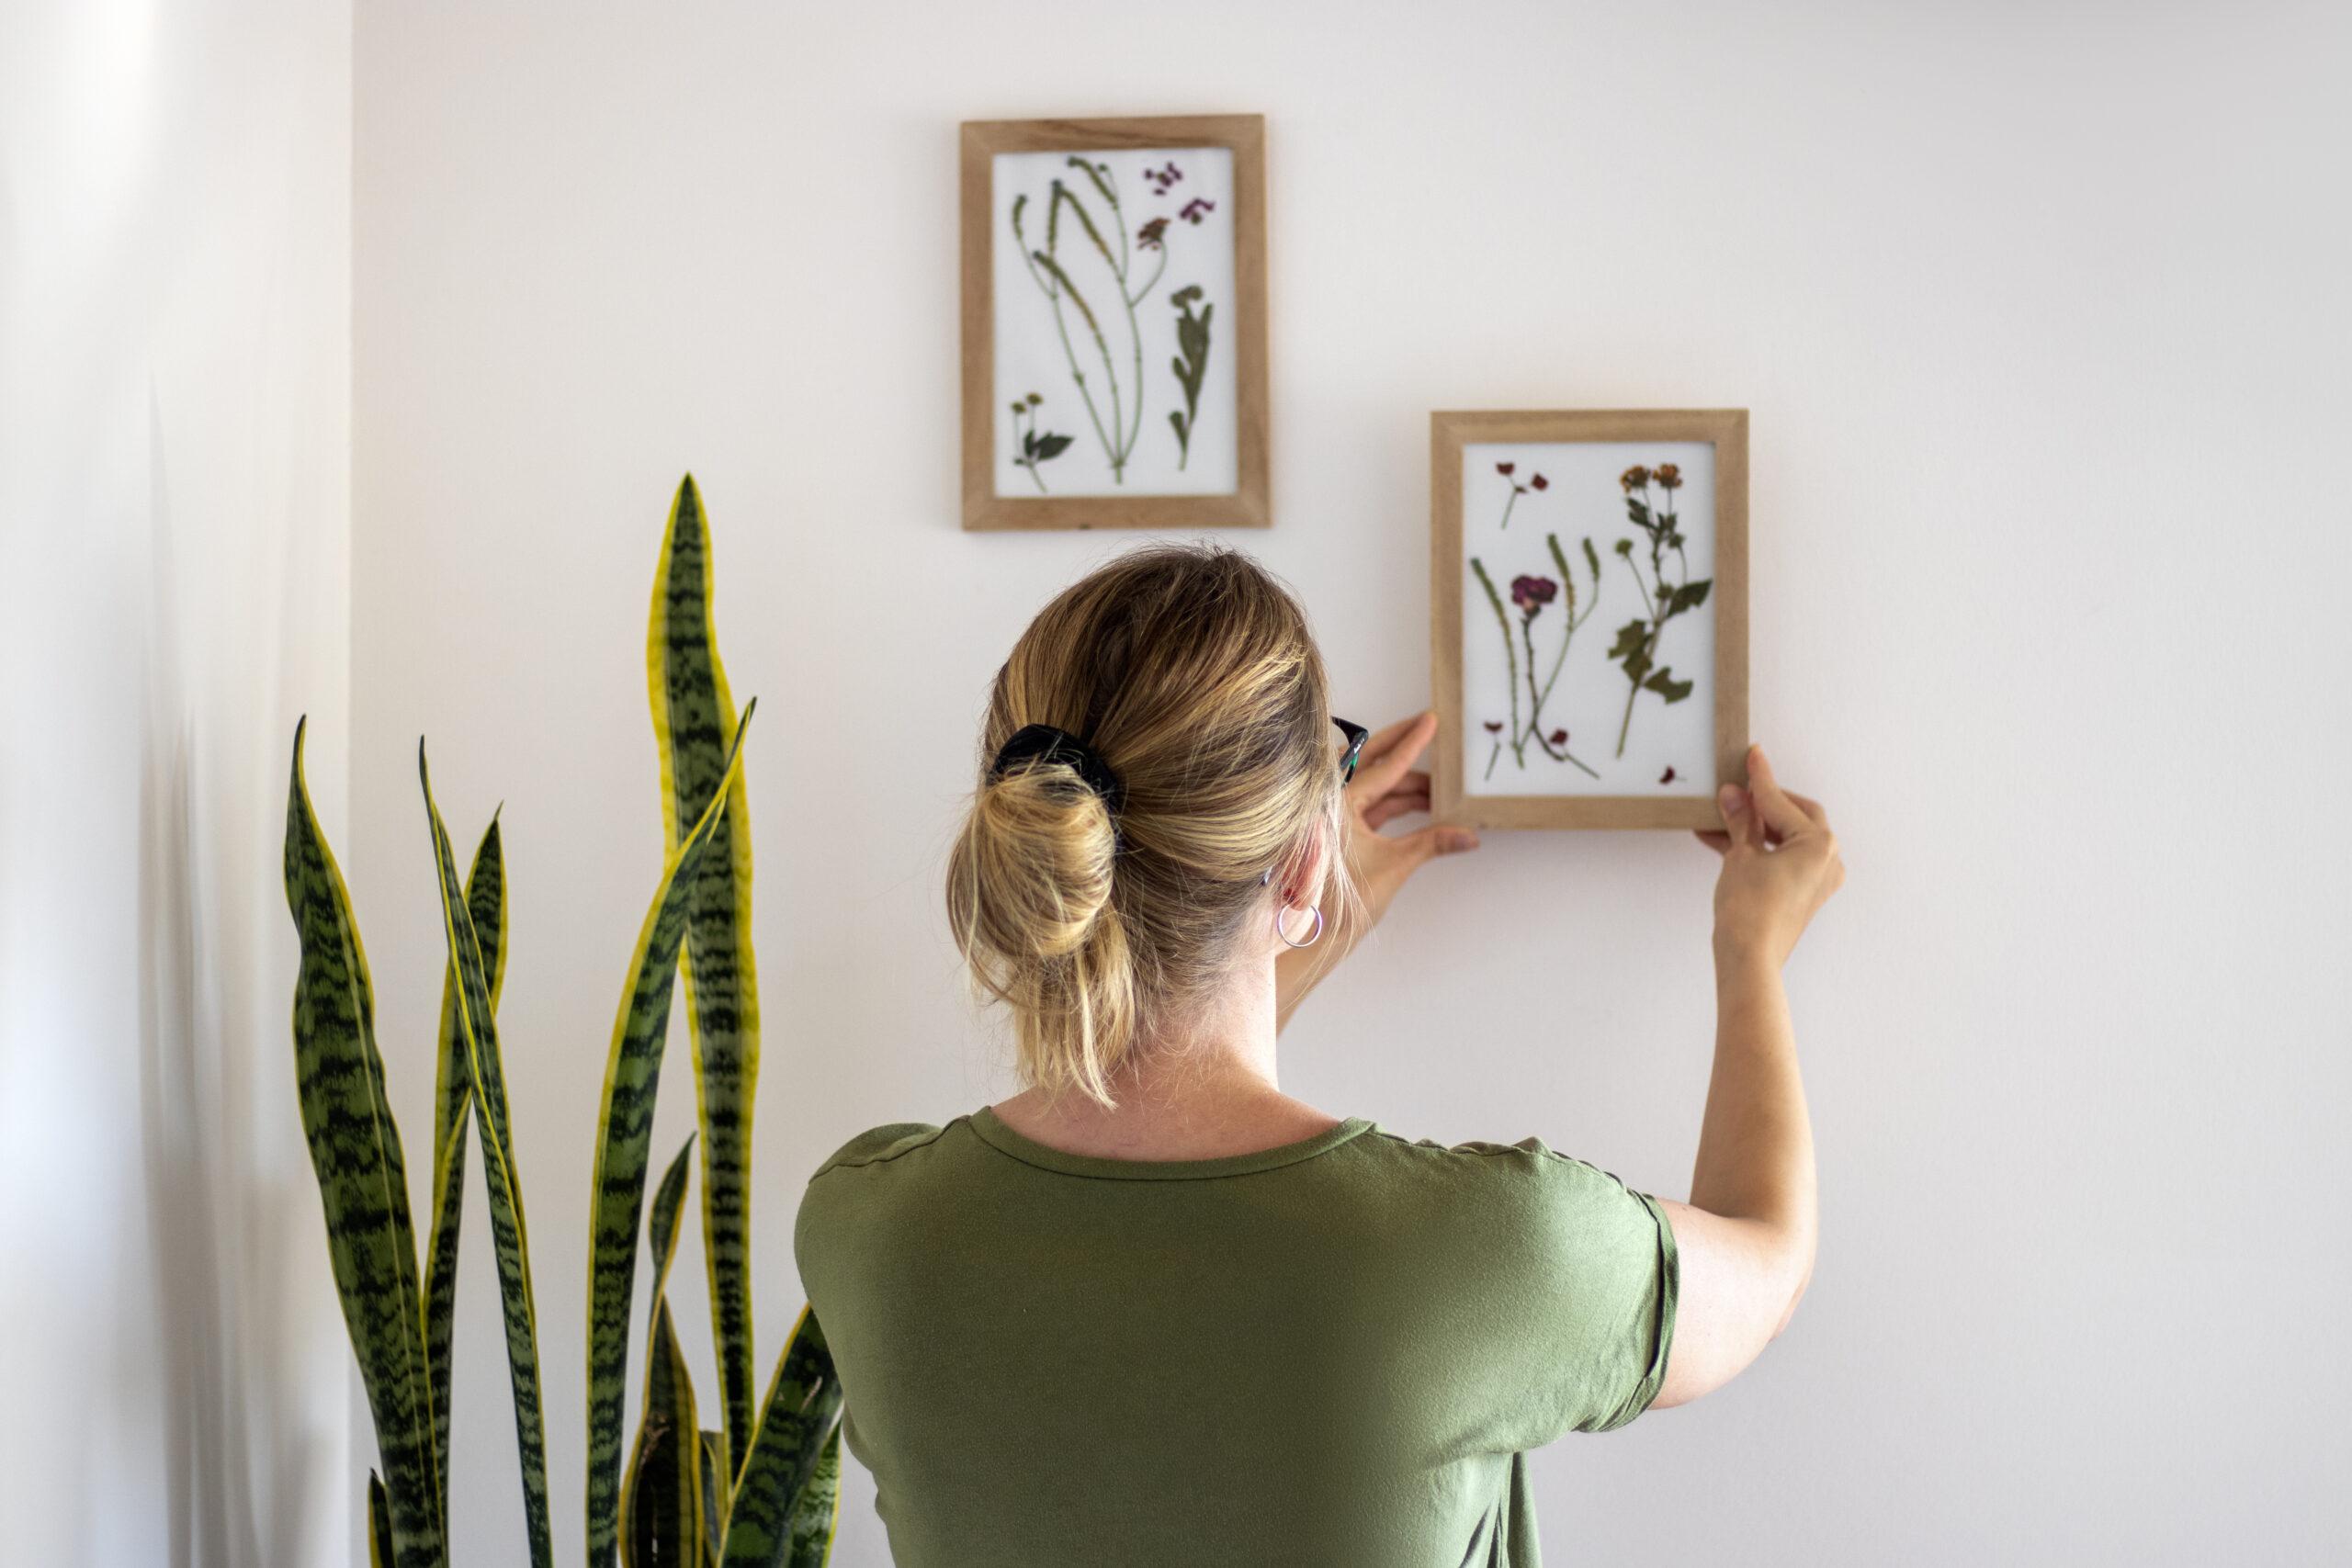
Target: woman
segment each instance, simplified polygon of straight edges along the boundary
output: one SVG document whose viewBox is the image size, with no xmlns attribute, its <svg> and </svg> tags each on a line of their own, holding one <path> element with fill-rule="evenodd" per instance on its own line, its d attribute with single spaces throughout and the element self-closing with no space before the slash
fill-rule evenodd
<svg viewBox="0 0 2352 1568">
<path fill-rule="evenodd" d="M 796 1225 L 798 1269 L 844 1385 L 848 1445 L 872 1473 L 901 1568 L 1160 1564 L 1532 1564 L 1538 1561 L 1523 1453 L 1570 1430 L 1603 1431 L 1725 1383 L 1788 1322 L 1812 1269 L 1816 1225 L 1813 1154 L 1780 966 L 1843 872 L 1819 806 L 1782 790 L 1755 751 L 1747 789 L 1725 787 L 1714 915 L 1719 1038 L 1690 1202 L 1655 1201 L 1535 1140 L 1441 1147 L 1306 1106 L 1277 1088 L 1277 1032 L 1340 952 L 1369 930 L 1415 868 L 1476 840 L 1442 826 L 1385 838 L 1382 823 L 1427 806 L 1428 778 L 1409 771 L 1435 731 L 1428 714 L 1335 751 L 1322 664 L 1297 604 L 1248 557 L 1218 548 L 1153 547 L 1125 555 L 1061 594 L 1031 625 L 995 679 L 982 744 L 982 776 L 947 874 L 951 923 L 976 977 L 1011 1013 L 1025 1091 L 942 1126 L 889 1124 L 853 1139 L 810 1179 Z"/>
</svg>

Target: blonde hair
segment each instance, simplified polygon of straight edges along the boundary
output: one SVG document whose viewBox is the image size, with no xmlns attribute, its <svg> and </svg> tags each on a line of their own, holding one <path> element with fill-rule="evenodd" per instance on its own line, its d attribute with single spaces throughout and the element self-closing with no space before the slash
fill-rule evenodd
<svg viewBox="0 0 2352 1568">
<path fill-rule="evenodd" d="M 1304 869 L 1317 829 L 1323 829 L 1329 890 L 1346 901 L 1340 772 L 1322 662 L 1300 606 L 1281 583 L 1248 556 L 1221 547 L 1156 545 L 1127 552 L 1062 592 L 1034 619 L 996 676 L 980 739 L 980 781 L 947 869 L 948 907 L 955 937 L 978 984 L 1012 1012 L 1020 1077 L 1055 1096 L 1074 1088 L 1108 1107 L 1111 1080 L 1157 1020 L 1182 1017 L 1216 989 L 1239 953 L 1251 919 Z M 1080 737 L 1116 773 L 1125 792 L 1117 815 L 1067 761 L 1048 756 L 991 773 L 994 757 L 1017 730 L 1041 723 Z"/>
</svg>

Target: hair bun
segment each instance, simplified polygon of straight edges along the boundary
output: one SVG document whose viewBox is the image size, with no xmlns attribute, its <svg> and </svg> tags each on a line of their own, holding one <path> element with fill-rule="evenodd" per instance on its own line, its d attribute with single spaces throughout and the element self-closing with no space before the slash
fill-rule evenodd
<svg viewBox="0 0 2352 1568">
<path fill-rule="evenodd" d="M 1064 958 L 1079 949 L 1111 899 L 1117 837 L 1107 803 L 1067 762 L 1038 760 L 1017 762 L 983 784 L 959 848 L 969 856 L 975 874 L 975 934 L 1007 959 L 1034 961 Z"/>
</svg>

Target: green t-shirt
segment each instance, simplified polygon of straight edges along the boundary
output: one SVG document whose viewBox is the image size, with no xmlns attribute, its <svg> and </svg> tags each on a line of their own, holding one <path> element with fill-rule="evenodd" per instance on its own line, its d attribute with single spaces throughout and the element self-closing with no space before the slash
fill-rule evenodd
<svg viewBox="0 0 2352 1568">
<path fill-rule="evenodd" d="M 847 1445 L 876 1479 L 877 1505 L 899 1568 L 1204 1568 L 1227 1564 L 1530 1568 L 1539 1561 L 1523 1454 L 1566 1433 L 1619 1427 L 1647 1408 L 1663 1381 L 1673 1329 L 1679 1262 L 1669 1223 L 1655 1201 L 1532 1138 L 1514 1145 L 1410 1141 L 1356 1118 L 1304 1142 L 1219 1160 L 1136 1163 L 1062 1154 L 1020 1135 L 986 1109 L 942 1126 L 888 1124 L 854 1139 L 810 1179 L 795 1228 L 797 1268 L 845 1388 Z"/>
</svg>

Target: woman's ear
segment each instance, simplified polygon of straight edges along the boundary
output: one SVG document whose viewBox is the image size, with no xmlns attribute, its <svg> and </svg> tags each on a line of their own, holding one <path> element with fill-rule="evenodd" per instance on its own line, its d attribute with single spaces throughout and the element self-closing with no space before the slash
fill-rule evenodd
<svg viewBox="0 0 2352 1568">
<path fill-rule="evenodd" d="M 1319 906 L 1329 879 L 1330 845 L 1328 829 L 1319 822 L 1288 856 L 1276 880 L 1282 904 L 1301 908 Z"/>
</svg>

